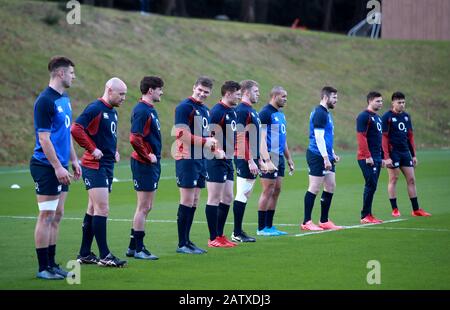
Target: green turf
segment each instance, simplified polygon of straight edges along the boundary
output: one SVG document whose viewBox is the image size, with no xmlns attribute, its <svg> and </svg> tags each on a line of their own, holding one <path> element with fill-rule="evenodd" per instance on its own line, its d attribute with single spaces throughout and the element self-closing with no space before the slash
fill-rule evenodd
<svg viewBox="0 0 450 310">
<path fill-rule="evenodd" d="M 422 41 L 375 40 L 265 25 L 169 17 L 156 15 L 141 16 L 139 12 L 127 12 L 82 5 L 80 25 L 67 25 L 64 12 L 54 2 L 0 0 L 0 39 L 0 113 L 2 120 L 0 127 L 0 165 L 15 165 L 27 162 L 34 144 L 33 117 L 33 101 L 48 82 L 47 62 L 52 55 L 66 55 L 74 59 L 77 78 L 69 92 L 75 118 L 79 115 L 86 105 L 101 96 L 106 80 L 113 76 L 121 77 L 128 85 L 128 98 L 119 111 L 119 146 L 121 153 L 130 155 L 131 147 L 128 141 L 130 112 L 140 95 L 138 85 L 144 75 L 159 75 L 165 80 L 164 95 L 158 107 L 164 143 L 164 156 L 168 157 L 173 139 L 170 135 L 175 105 L 182 99 L 192 94 L 192 86 L 198 75 L 205 74 L 214 78 L 216 83 L 208 103 L 209 107 L 220 99 L 220 85 L 226 80 L 255 79 L 261 86 L 260 108 L 267 100 L 271 87 L 281 84 L 288 92 L 288 105 L 286 109 L 290 148 L 297 152 L 307 148 L 308 115 L 319 100 L 319 91 L 327 83 L 339 89 L 339 103 L 334 114 L 336 129 L 336 150 L 352 150 L 356 148 L 355 135 L 347 130 L 354 128 L 356 115 L 366 107 L 366 94 L 372 90 L 380 91 L 384 96 L 383 112 L 389 109 L 391 92 L 402 90 L 407 95 L 407 109 L 411 114 L 415 128 L 421 132 L 415 137 L 418 147 L 445 147 L 450 145 L 450 86 L 450 42 Z M 43 21 L 48 16 L 57 16 L 57 24 L 49 25 Z"/>
<path fill-rule="evenodd" d="M 419 151 L 420 164 L 416 171 L 420 206 L 434 214 L 429 218 L 414 218 L 410 216 L 410 204 L 407 198 L 404 180 L 399 181 L 399 205 L 404 221 L 373 226 L 299 237 L 298 223 L 303 214 L 303 196 L 308 182 L 304 157 L 296 157 L 297 170 L 294 176 L 286 177 L 274 222 L 290 233 L 286 237 L 258 237 L 256 244 L 242 244 L 232 249 L 210 249 L 206 255 L 194 256 L 176 254 L 177 230 L 174 221 L 176 217 L 178 195 L 175 183 L 173 161 L 164 161 L 162 180 L 156 198 L 155 208 L 150 214 L 150 219 L 156 221 L 147 224 L 148 235 L 145 239 L 153 252 L 161 257 L 159 261 L 139 261 L 132 259 L 125 269 L 113 269 L 82 265 L 80 285 L 69 285 L 65 281 L 55 282 L 42 281 L 34 278 L 37 266 L 33 242 L 34 219 L 12 218 L 12 216 L 36 216 L 37 211 L 31 178 L 25 167 L 0 169 L 0 196 L 2 200 L 0 211 L 0 271 L 0 289 L 250 289 L 450 289 L 450 212 L 448 208 L 450 172 L 450 151 Z M 358 225 L 363 180 L 353 153 L 342 155 L 342 161 L 337 168 L 337 189 L 332 203 L 331 218 L 339 225 Z M 135 194 L 129 181 L 114 183 L 111 199 L 111 219 L 125 221 L 108 221 L 109 247 L 117 255 L 123 258 L 128 242 L 128 236 L 135 205 Z M 64 264 L 77 254 L 81 236 L 81 220 L 71 219 L 83 217 L 88 196 L 80 182 L 71 187 L 61 228 L 57 251 L 58 261 Z M 383 171 L 380 177 L 379 189 L 374 200 L 374 214 L 384 220 L 392 220 L 386 190 L 387 173 Z M 204 213 L 205 191 L 192 229 L 192 238 L 198 245 L 205 246 L 208 236 Z M 246 211 L 244 230 L 254 235 L 256 228 L 256 202 L 260 192 L 259 181 Z M 369 270 L 366 265 L 369 260 L 378 260 L 381 265 L 381 285 L 368 285 L 365 279 Z M 129 168 L 125 160 L 116 168 L 116 177 L 123 180 L 130 178 Z M 230 212 L 226 233 L 231 233 L 233 216 Z M 317 221 L 319 213 L 318 201 L 312 218 Z M 14 182 L 22 188 L 14 190 L 9 188 Z M 94 251 L 98 252 L 94 242 Z"/>
</svg>

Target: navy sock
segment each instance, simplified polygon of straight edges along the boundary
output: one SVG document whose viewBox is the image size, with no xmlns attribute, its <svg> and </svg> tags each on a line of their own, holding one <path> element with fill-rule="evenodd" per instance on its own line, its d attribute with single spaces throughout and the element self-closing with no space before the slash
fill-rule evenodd
<svg viewBox="0 0 450 310">
<path fill-rule="evenodd" d="M 130 234 L 130 240 L 128 248 L 131 250 L 136 250 L 136 245 L 135 234 L 134 234 L 135 232 L 133 228 L 132 227 Z"/>
<path fill-rule="evenodd" d="M 415 198 L 410 198 L 412 206 L 412 208 L 415 212 L 416 211 L 419 209 L 419 205 L 418 202 L 417 197 L 413 197 Z"/>
<path fill-rule="evenodd" d="M 218 206 L 212 205 L 208 205 L 207 203 L 205 210 L 206 217 L 209 231 L 210 235 L 210 241 L 214 240 L 217 236 L 217 232 L 218 212 Z"/>
<path fill-rule="evenodd" d="M 93 216 L 93 223 L 92 221 L 95 239 L 96 239 L 100 254 L 100 258 L 103 259 L 110 253 L 107 243 L 107 217 L 94 215 L 96 216 Z"/>
<path fill-rule="evenodd" d="M 311 220 L 312 211 L 314 206 L 314 202 L 316 197 L 316 195 L 308 191 L 307 191 L 304 198 L 304 220 L 303 224 Z"/>
<path fill-rule="evenodd" d="M 189 242 L 190 240 L 190 232 L 193 222 L 195 212 L 197 208 L 195 207 L 191 207 L 193 208 L 189 208 L 189 215 L 187 223 L 186 232 L 186 241 Z"/>
<path fill-rule="evenodd" d="M 246 203 L 235 200 L 233 204 L 234 222 L 234 234 L 236 235 L 240 235 L 242 231 L 242 225 L 244 213 L 245 211 Z"/>
<path fill-rule="evenodd" d="M 265 228 L 266 224 L 266 217 L 267 211 L 258 210 L 258 230 L 263 230 Z"/>
<path fill-rule="evenodd" d="M 56 248 L 56 244 L 54 245 L 49 245 L 48 250 L 48 265 L 51 267 L 55 267 L 56 265 L 55 260 Z"/>
<path fill-rule="evenodd" d="M 391 198 L 389 199 L 391 204 L 391 207 L 394 211 L 394 209 L 398 208 L 397 205 L 397 198 Z"/>
<path fill-rule="evenodd" d="M 38 256 L 39 272 L 40 272 L 44 270 L 49 266 L 48 251 L 48 247 L 44 248 L 36 248 L 37 258 Z"/>
<path fill-rule="evenodd" d="M 265 226 L 271 228 L 273 225 L 273 221 L 275 210 L 267 210 L 266 215 Z"/>
<path fill-rule="evenodd" d="M 143 231 L 134 231 L 135 248 L 136 252 L 141 252 L 144 246 L 143 240 L 145 236 L 145 232 Z"/>
<path fill-rule="evenodd" d="M 321 215 L 320 222 L 323 223 L 327 222 L 328 220 L 328 216 L 332 198 L 333 197 L 333 193 L 328 193 L 330 192 L 323 191 L 321 198 Z"/>
<path fill-rule="evenodd" d="M 91 252 L 91 248 L 94 236 L 94 234 L 92 226 L 93 216 L 90 215 L 86 213 L 83 221 L 82 228 L 82 240 L 79 254 L 82 256 L 88 256 Z"/>
<path fill-rule="evenodd" d="M 186 231 L 187 221 L 189 216 L 190 208 L 184 205 L 180 204 L 178 210 L 177 217 L 178 235 L 179 241 L 178 246 L 181 247 L 187 244 L 186 236 Z"/>
<path fill-rule="evenodd" d="M 220 203 L 218 209 L 218 219 L 217 232 L 218 236 L 220 236 L 224 235 L 224 225 L 225 225 L 229 210 L 230 206 L 222 203 Z"/>
</svg>

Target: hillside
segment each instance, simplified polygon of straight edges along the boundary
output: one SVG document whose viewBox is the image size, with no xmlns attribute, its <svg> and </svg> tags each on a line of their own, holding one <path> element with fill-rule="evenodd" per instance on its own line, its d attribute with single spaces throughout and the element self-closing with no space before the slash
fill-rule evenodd
<svg viewBox="0 0 450 310">
<path fill-rule="evenodd" d="M 139 97 L 138 84 L 143 75 L 160 75 L 166 82 L 164 99 L 158 106 L 163 131 L 165 156 L 168 156 L 173 139 L 170 135 L 174 108 L 181 99 L 191 95 L 192 85 L 198 75 L 205 74 L 217 80 L 209 103 L 210 108 L 220 97 L 219 87 L 224 80 L 255 79 L 261 84 L 261 104 L 265 103 L 270 87 L 282 84 L 288 91 L 288 105 L 285 111 L 288 121 L 288 140 L 291 148 L 299 152 L 307 146 L 308 115 L 318 100 L 319 89 L 327 83 L 339 89 L 339 102 L 334 114 L 335 121 L 336 149 L 352 150 L 356 148 L 354 120 L 359 111 L 366 107 L 365 96 L 369 90 L 377 90 L 384 94 L 383 112 L 389 108 L 391 92 L 401 90 L 407 94 L 407 109 L 411 113 L 416 131 L 416 142 L 420 148 L 450 147 L 450 114 L 449 109 L 450 87 L 450 42 L 388 41 L 348 38 L 343 36 L 269 26 L 217 21 L 173 18 L 154 15 L 142 16 L 137 13 L 82 6 L 81 25 L 68 25 L 63 11 L 54 3 L 30 1 L 14 1 L 0 0 L 0 19 L 2 23 L 0 30 L 0 111 L 3 120 L 0 125 L 0 166 L 28 162 L 34 144 L 33 121 L 33 103 L 37 94 L 49 83 L 46 68 L 49 57 L 58 54 L 67 55 L 75 61 L 77 80 L 69 91 L 75 118 L 88 103 L 101 95 L 106 80 L 116 75 L 128 83 L 129 93 L 126 104 L 119 109 L 120 147 L 122 158 L 127 158 L 131 150 L 128 141 L 130 111 Z"/>
</svg>

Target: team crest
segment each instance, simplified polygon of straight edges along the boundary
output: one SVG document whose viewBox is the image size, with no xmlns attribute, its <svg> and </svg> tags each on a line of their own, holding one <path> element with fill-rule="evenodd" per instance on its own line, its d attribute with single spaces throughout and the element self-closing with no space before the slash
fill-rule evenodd
<svg viewBox="0 0 450 310">
<path fill-rule="evenodd" d="M 200 115 L 199 111 L 197 110 L 195 110 L 196 115 Z"/>
<path fill-rule="evenodd" d="M 60 106 L 58 106 L 57 109 L 59 113 L 63 113 L 63 108 Z"/>
<path fill-rule="evenodd" d="M 372 121 L 375 121 L 374 117 L 371 117 Z"/>
<path fill-rule="evenodd" d="M 406 115 L 404 119 L 406 120 L 404 121 L 408 121 L 408 117 Z"/>
<path fill-rule="evenodd" d="M 229 120 L 229 115 L 226 115 L 225 119 L 226 117 L 226 120 Z"/>
<path fill-rule="evenodd" d="M 103 113 L 103 118 L 105 119 L 109 119 L 109 117 L 108 113 Z"/>
<path fill-rule="evenodd" d="M 394 116 L 392 119 L 393 122 L 397 122 L 397 120 Z"/>
</svg>

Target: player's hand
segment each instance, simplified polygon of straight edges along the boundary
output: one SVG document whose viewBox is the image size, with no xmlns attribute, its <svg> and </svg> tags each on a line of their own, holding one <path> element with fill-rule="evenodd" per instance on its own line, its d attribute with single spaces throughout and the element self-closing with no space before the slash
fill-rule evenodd
<svg viewBox="0 0 450 310">
<path fill-rule="evenodd" d="M 73 177 L 69 172 L 69 171 L 62 166 L 59 167 L 55 169 L 55 174 L 58 180 L 58 182 L 64 185 L 69 185 L 70 183 L 70 178 Z"/>
<path fill-rule="evenodd" d="M 73 178 L 75 180 L 81 179 L 80 178 L 82 173 L 81 172 L 81 168 L 78 162 L 78 160 L 72 162 Z"/>
<path fill-rule="evenodd" d="M 257 175 L 258 173 L 258 167 L 254 161 L 253 159 L 249 160 L 248 163 L 250 172 L 254 175 Z"/>
<path fill-rule="evenodd" d="M 340 160 L 340 156 L 339 156 L 335 154 L 334 155 L 335 163 L 338 163 Z"/>
<path fill-rule="evenodd" d="M 273 173 L 273 172 L 278 170 L 277 168 L 271 160 L 266 161 L 266 164 L 267 170 L 269 173 Z"/>
<path fill-rule="evenodd" d="M 225 150 L 219 149 L 215 151 L 214 154 L 216 159 L 226 159 L 226 155 L 224 151 Z"/>
<path fill-rule="evenodd" d="M 382 168 L 386 168 L 386 164 L 385 160 L 382 160 L 381 165 Z"/>
<path fill-rule="evenodd" d="M 100 160 L 103 156 L 103 155 L 102 151 L 97 148 L 91 153 L 92 155 L 96 160 Z"/>
<path fill-rule="evenodd" d="M 293 175 L 293 174 L 295 170 L 295 165 L 292 159 L 289 159 L 288 161 L 289 171 L 289 175 Z"/>
<path fill-rule="evenodd" d="M 416 157 L 414 157 L 412 158 L 413 164 L 414 167 L 418 165 L 418 161 Z"/>
<path fill-rule="evenodd" d="M 155 154 L 151 153 L 149 153 L 149 157 L 152 164 L 157 163 L 157 158 Z"/>
<path fill-rule="evenodd" d="M 213 152 L 215 151 L 218 141 L 213 137 L 209 137 L 207 138 L 206 139 L 206 143 L 205 141 L 204 147 L 208 148 L 209 149 Z"/>
<path fill-rule="evenodd" d="M 389 158 L 389 159 L 384 160 L 385 166 L 388 168 L 392 168 L 393 166 L 392 159 Z"/>
<path fill-rule="evenodd" d="M 370 158 L 366 158 L 366 160 L 365 160 L 367 165 L 370 166 L 374 166 L 374 162 L 372 157 L 368 157 Z"/>
<path fill-rule="evenodd" d="M 326 171 L 328 171 L 332 169 L 332 165 L 327 155 L 325 158 L 324 156 L 324 166 Z"/>
<path fill-rule="evenodd" d="M 118 151 L 116 151 L 115 156 L 115 161 L 116 163 L 120 161 L 120 155 Z"/>
</svg>

